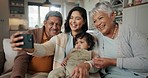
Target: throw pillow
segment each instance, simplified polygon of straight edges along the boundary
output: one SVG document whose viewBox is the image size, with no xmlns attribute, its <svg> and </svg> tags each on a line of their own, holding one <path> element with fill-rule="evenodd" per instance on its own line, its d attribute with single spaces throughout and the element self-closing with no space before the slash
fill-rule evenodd
<svg viewBox="0 0 148 78">
<path fill-rule="evenodd" d="M 5 55 L 6 63 L 5 61 L 4 68 L 4 72 L 6 72 L 10 70 L 13 66 L 14 62 L 14 58 L 16 57 L 17 53 L 17 52 L 12 50 L 10 43 L 10 39 L 4 39 L 3 42 L 3 47 Z"/>
</svg>

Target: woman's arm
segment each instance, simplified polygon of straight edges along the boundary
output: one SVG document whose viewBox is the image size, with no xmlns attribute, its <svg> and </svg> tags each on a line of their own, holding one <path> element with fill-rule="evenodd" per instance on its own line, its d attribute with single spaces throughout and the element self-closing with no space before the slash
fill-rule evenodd
<svg viewBox="0 0 148 78">
<path fill-rule="evenodd" d="M 94 59 L 93 57 L 93 62 L 95 67 L 98 68 L 105 68 L 109 66 L 116 66 L 116 59 L 107 58 L 103 58 L 95 57 Z"/>
<path fill-rule="evenodd" d="M 34 43 L 34 49 L 33 53 L 28 52 L 29 55 L 37 56 L 41 57 L 39 56 L 45 56 L 54 55 L 56 43 L 56 36 L 53 37 L 48 41 L 42 44 L 38 44 Z"/>
<path fill-rule="evenodd" d="M 120 35 L 121 35 L 119 39 L 120 39 L 121 46 L 120 44 L 121 48 L 122 46 L 121 51 L 123 55 L 124 53 L 125 58 L 117 58 L 117 67 L 122 68 L 128 68 L 133 69 L 133 70 L 142 72 L 144 71 L 148 71 L 148 67 L 147 69 L 148 65 L 148 42 L 147 42 L 145 37 L 143 37 L 143 35 L 139 33 L 138 32 L 136 29 L 124 26 L 121 27 L 124 27 L 123 30 L 122 30 Z"/>
</svg>

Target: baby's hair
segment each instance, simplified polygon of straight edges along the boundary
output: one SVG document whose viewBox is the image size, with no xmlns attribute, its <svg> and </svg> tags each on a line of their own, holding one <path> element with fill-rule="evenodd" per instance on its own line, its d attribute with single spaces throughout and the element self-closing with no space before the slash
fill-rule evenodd
<svg viewBox="0 0 148 78">
<path fill-rule="evenodd" d="M 92 50 L 95 44 L 94 39 L 94 38 L 91 34 L 84 32 L 80 32 L 82 33 L 77 34 L 75 38 L 75 44 L 77 40 L 80 39 L 85 38 L 88 45 L 91 46 L 86 50 Z"/>
</svg>

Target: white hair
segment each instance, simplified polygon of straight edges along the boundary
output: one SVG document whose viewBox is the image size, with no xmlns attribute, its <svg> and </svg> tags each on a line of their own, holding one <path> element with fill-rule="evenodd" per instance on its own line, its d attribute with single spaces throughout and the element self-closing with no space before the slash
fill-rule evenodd
<svg viewBox="0 0 148 78">
<path fill-rule="evenodd" d="M 98 2 L 92 10 L 91 13 L 91 17 L 96 13 L 101 11 L 102 12 L 107 13 L 109 15 L 114 12 L 114 8 L 113 10 L 111 3 L 107 1 L 101 1 L 99 2 Z"/>
</svg>

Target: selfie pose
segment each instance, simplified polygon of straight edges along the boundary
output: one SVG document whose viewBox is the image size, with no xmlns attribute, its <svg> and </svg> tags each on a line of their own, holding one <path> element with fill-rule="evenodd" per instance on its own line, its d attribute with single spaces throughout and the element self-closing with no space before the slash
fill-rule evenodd
<svg viewBox="0 0 148 78">
<path fill-rule="evenodd" d="M 19 48 L 16 46 L 24 45 L 23 42 L 19 42 L 17 43 L 15 42 L 24 38 L 20 37 L 14 37 L 20 34 L 19 32 L 12 35 L 11 38 L 11 46 L 13 50 L 18 51 L 27 51 L 28 54 L 35 56 L 50 56 L 54 55 L 53 65 L 53 69 L 61 67 L 61 64 L 64 59 L 70 51 L 75 46 L 74 41 L 75 36 L 79 33 L 84 32 L 86 32 L 88 30 L 87 17 L 87 13 L 85 9 L 81 7 L 75 7 L 71 9 L 67 17 L 66 21 L 64 25 L 65 32 L 59 34 L 53 37 L 48 41 L 42 44 L 34 44 L 34 48 L 32 49 L 27 49 Z M 87 75 L 88 77 L 88 72 L 90 69 L 91 68 L 89 63 L 83 62 L 79 64 L 74 68 L 74 69 L 71 75 L 72 77 L 79 78 L 86 78 Z M 97 47 L 93 49 L 96 50 Z M 98 52 L 96 51 L 95 51 L 93 52 Z"/>
</svg>

